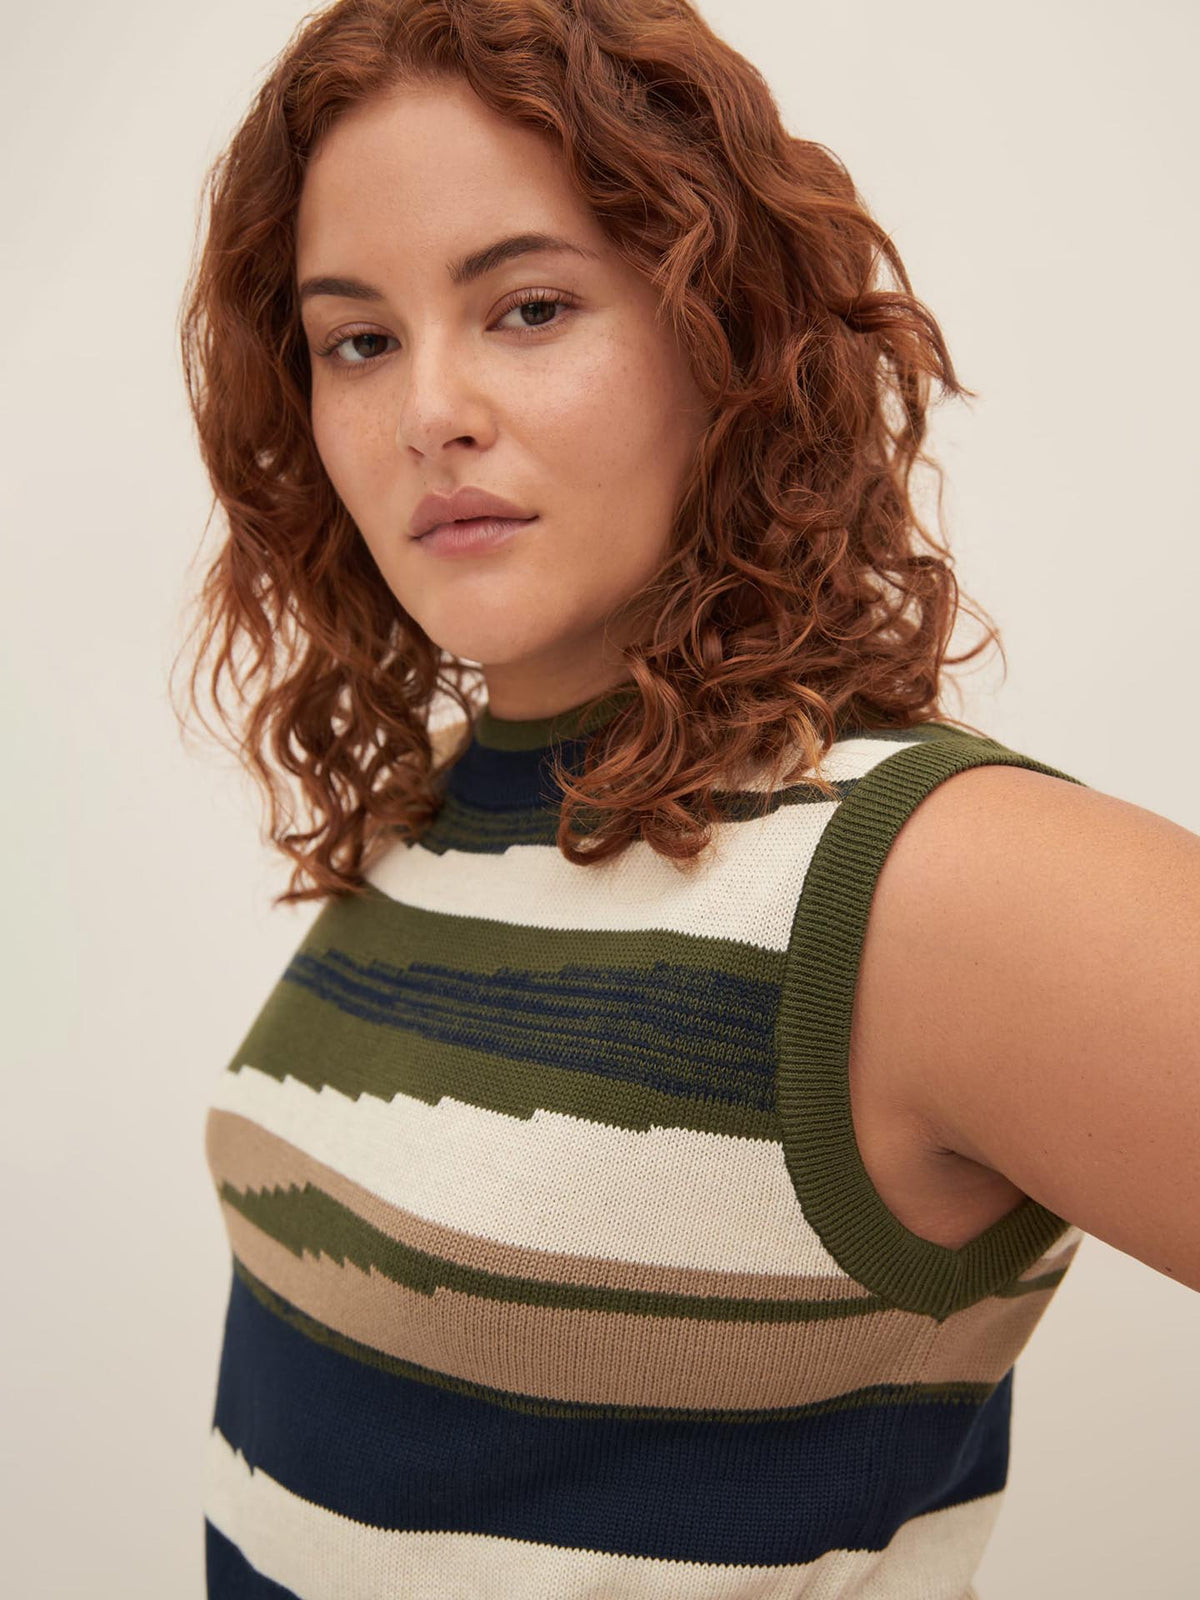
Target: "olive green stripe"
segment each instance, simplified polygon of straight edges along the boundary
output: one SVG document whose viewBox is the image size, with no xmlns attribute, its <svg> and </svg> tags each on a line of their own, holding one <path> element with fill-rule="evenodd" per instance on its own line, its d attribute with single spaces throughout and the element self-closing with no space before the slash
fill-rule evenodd
<svg viewBox="0 0 1200 1600">
<path fill-rule="evenodd" d="M 364 1093 L 385 1102 L 401 1094 L 433 1106 L 445 1096 L 484 1110 L 527 1120 L 540 1110 L 614 1128 L 644 1132 L 655 1126 L 684 1128 L 690 1131 L 778 1142 L 780 1133 L 776 1111 L 712 1097 L 676 1095 L 650 1086 L 549 1065 L 499 1059 L 485 1052 L 404 1035 L 341 1014 L 315 996 L 292 985 L 282 985 L 270 997 L 228 1069 L 234 1072 L 247 1065 L 282 1082 L 289 1076 L 313 1090 L 330 1087 L 354 1100 Z"/>
<path fill-rule="evenodd" d="M 346 951 L 297 952 L 285 978 L 340 1011 L 376 1025 L 451 1042 L 482 1043 L 499 1059 L 527 1058 L 540 1063 L 561 1055 L 598 1060 L 597 1072 L 646 1081 L 665 1075 L 679 1082 L 679 1092 L 712 1091 L 733 1099 L 755 1096 L 769 1103 L 769 1022 L 778 994 L 778 983 L 740 982 L 717 970 L 700 975 L 661 963 L 651 972 L 569 964 L 550 976 L 509 964 L 488 978 L 425 962 L 406 970 L 387 969 L 376 962 L 355 961 Z"/>
<path fill-rule="evenodd" d="M 1081 784 L 1066 773 L 986 739 L 952 730 L 948 737 L 912 745 L 888 756 L 860 780 L 829 821 L 816 848 L 796 910 L 777 1020 L 777 1101 L 785 1159 L 805 1215 L 843 1270 L 892 1305 L 942 1319 L 994 1293 L 1030 1267 L 1070 1224 L 1031 1198 L 959 1250 L 923 1239 L 905 1227 L 878 1196 L 862 1161 L 853 1129 L 848 1074 L 852 1010 L 871 899 L 886 853 L 912 810 L 938 784 L 966 768 L 988 764 L 1018 766 Z"/>
<path fill-rule="evenodd" d="M 995 1392 L 996 1384 L 949 1381 L 937 1384 L 873 1385 L 811 1404 L 771 1409 L 729 1409 L 629 1406 L 547 1400 L 479 1384 L 396 1358 L 342 1334 L 311 1317 L 271 1290 L 234 1256 L 233 1269 L 262 1306 L 313 1341 L 391 1375 L 417 1381 L 445 1391 L 480 1399 L 523 1414 L 561 1418 L 706 1422 L 758 1424 L 764 1421 L 789 1421 L 820 1417 L 850 1410 L 904 1406 L 920 1403 L 959 1403 L 979 1407 Z"/>
<path fill-rule="evenodd" d="M 688 968 L 700 974 L 716 973 L 749 982 L 763 980 L 765 970 L 773 983 L 782 972 L 783 954 L 742 940 L 654 927 L 645 929 L 538 928 L 515 922 L 502 924 L 503 940 L 498 939 L 495 918 L 425 909 L 394 899 L 369 885 L 365 896 L 328 901 L 297 948 L 308 951 L 343 950 L 360 960 L 405 967 L 414 962 L 440 964 L 483 975 L 510 969 L 556 975 L 566 966 L 595 968 L 600 984 L 609 970 L 622 968 L 649 974 L 663 964 Z"/>
<path fill-rule="evenodd" d="M 785 956 L 737 941 L 656 932 L 635 941 L 619 931 L 571 934 L 512 926 L 498 946 L 493 921 L 438 915 L 382 899 L 326 908 L 300 946 L 301 956 L 341 951 L 366 967 L 429 970 L 428 1014 L 397 1025 L 354 1014 L 296 981 L 278 982 L 230 1062 L 234 1070 L 246 1063 L 282 1080 L 289 1073 L 309 1086 L 390 1099 L 399 1092 L 432 1104 L 445 1095 L 514 1117 L 545 1110 L 640 1132 L 654 1124 L 775 1141 L 772 1023 Z M 457 998 L 465 979 L 488 976 L 489 956 L 533 991 L 542 988 L 542 1008 L 518 1004 L 509 1025 L 480 999 L 474 1037 L 459 1031 L 473 1008 Z M 732 1016 L 723 1031 L 708 1016 L 711 1000 L 702 1005 L 704 1027 L 684 1025 L 689 1002 L 685 977 L 711 975 Z M 620 962 L 645 988 L 636 1016 L 604 995 Z M 675 994 L 656 996 L 649 989 L 657 967 L 663 969 L 662 988 Z M 559 999 L 552 990 L 558 980 L 579 993 Z M 666 1008 L 682 1020 L 659 1029 Z M 578 1071 L 558 1062 L 580 1060 Z M 457 1014 L 445 1014 L 451 998 Z"/>
<path fill-rule="evenodd" d="M 679 1317 L 718 1322 L 799 1323 L 856 1318 L 887 1309 L 879 1298 L 853 1297 L 843 1300 L 792 1298 L 774 1300 L 619 1289 L 493 1273 L 432 1255 L 389 1237 L 316 1186 L 243 1191 L 223 1181 L 218 1194 L 263 1233 L 300 1258 L 306 1253 L 353 1264 L 365 1273 L 374 1272 L 413 1291 L 430 1296 L 442 1288 L 484 1299 L 563 1311 L 582 1310 L 645 1317 Z"/>
<path fill-rule="evenodd" d="M 559 808 L 549 804 L 496 811 L 474 806 L 455 795 L 447 795 L 437 816 L 414 847 L 439 855 L 454 851 L 476 854 L 501 852 L 515 846 L 553 846 L 557 837 Z M 581 832 L 587 833 L 586 818 L 578 817 L 574 825 Z"/>
</svg>

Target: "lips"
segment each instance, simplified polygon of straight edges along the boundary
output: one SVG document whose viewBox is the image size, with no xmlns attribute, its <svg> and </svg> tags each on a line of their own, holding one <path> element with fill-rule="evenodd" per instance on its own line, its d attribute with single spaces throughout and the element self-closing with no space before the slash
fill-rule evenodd
<svg viewBox="0 0 1200 1600">
<path fill-rule="evenodd" d="M 423 543 L 428 550 L 440 556 L 461 557 L 475 555 L 508 543 L 525 527 L 536 521 L 535 517 L 523 520 L 490 518 L 471 519 L 440 524 L 416 542 Z"/>
<path fill-rule="evenodd" d="M 497 518 L 521 521 L 531 520 L 534 515 L 514 503 L 482 489 L 472 486 L 461 486 L 449 495 L 432 493 L 424 496 L 415 509 L 410 526 L 410 537 L 418 539 L 445 523 L 472 521 L 482 518 Z"/>
</svg>

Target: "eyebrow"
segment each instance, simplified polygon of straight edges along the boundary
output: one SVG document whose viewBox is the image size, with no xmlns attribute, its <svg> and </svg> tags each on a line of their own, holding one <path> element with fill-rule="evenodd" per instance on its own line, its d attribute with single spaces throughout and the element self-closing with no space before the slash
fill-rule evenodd
<svg viewBox="0 0 1200 1600">
<path fill-rule="evenodd" d="M 529 253 L 567 252 L 591 260 L 599 259 L 598 253 L 564 238 L 540 232 L 528 232 L 502 238 L 447 265 L 450 279 L 456 288 L 476 280 L 511 260 Z M 319 276 L 306 279 L 299 286 L 299 302 L 303 304 L 311 298 L 324 295 L 357 300 L 379 302 L 386 298 L 383 291 L 356 278 L 337 276 Z"/>
</svg>

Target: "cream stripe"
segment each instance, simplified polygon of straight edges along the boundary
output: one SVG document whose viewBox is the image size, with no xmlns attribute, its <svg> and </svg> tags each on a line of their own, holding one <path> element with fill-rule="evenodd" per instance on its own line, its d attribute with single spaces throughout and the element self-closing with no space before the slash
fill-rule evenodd
<svg viewBox="0 0 1200 1600">
<path fill-rule="evenodd" d="M 795 905 L 814 849 L 836 805 L 830 801 L 781 808 L 771 815 L 714 831 L 704 873 L 687 876 L 646 844 L 636 840 L 618 857 L 582 870 L 567 861 L 555 845 L 511 845 L 499 852 L 445 850 L 439 853 L 416 846 L 390 850 L 366 873 L 370 882 L 391 898 L 425 911 L 562 931 L 636 931 L 647 928 L 738 941 L 780 952 L 786 950 Z M 747 894 L 747 885 L 762 882 L 763 892 Z"/>
<path fill-rule="evenodd" d="M 1076 1225 L 1071 1225 L 1048 1247 L 1046 1251 L 1021 1274 L 1016 1281 L 1023 1283 L 1047 1273 L 1066 1269 L 1071 1263 L 1085 1235 L 1083 1230 Z"/>
<path fill-rule="evenodd" d="M 689 876 L 639 840 L 614 859 L 580 872 L 554 845 L 513 845 L 500 852 L 433 851 L 403 844 L 385 852 L 366 873 L 369 881 L 386 895 L 423 910 L 564 931 L 633 931 L 649 928 L 737 941 L 777 952 L 786 952 L 796 904 L 815 848 L 839 802 L 819 801 L 780 807 L 766 817 L 715 829 L 704 872 Z M 850 740 L 831 753 L 829 778 L 859 777 L 903 746 L 903 741 Z M 766 891 L 748 895 L 746 885 L 762 883 Z"/>
<path fill-rule="evenodd" d="M 665 1267 L 608 1257 L 523 1249 L 430 1222 L 385 1201 L 247 1119 L 212 1108 L 207 1118 L 206 1149 L 209 1168 L 218 1188 L 227 1183 L 240 1193 L 313 1186 L 386 1237 L 431 1257 L 497 1276 L 654 1294 L 775 1300 L 850 1300 L 870 1297 L 871 1291 L 839 1274 L 831 1277 L 778 1273 L 720 1272 L 681 1267 Z"/>
<path fill-rule="evenodd" d="M 210 1522 L 237 1546 L 256 1570 L 304 1600 L 449 1600 L 510 1600 L 514 1596 L 562 1600 L 710 1600 L 917 1600 L 973 1600 L 970 1584 L 996 1522 L 1002 1498 L 1000 1493 L 911 1519 L 899 1530 L 885 1551 L 833 1550 L 811 1562 L 781 1566 L 700 1564 L 553 1546 L 488 1535 L 397 1531 L 370 1527 L 316 1505 L 288 1491 L 262 1469 L 253 1472 L 215 1427 L 210 1433 L 204 1467 L 204 1512 Z"/>
<path fill-rule="evenodd" d="M 281 1082 L 249 1065 L 222 1074 L 211 1104 L 255 1122 L 388 1202 L 438 1224 L 517 1247 L 720 1271 L 839 1275 L 841 1270 L 804 1217 L 778 1142 L 661 1126 L 631 1131 L 540 1109 L 526 1120 L 445 1097 L 434 1105 L 400 1094 L 388 1103 L 366 1094 L 352 1098 L 327 1085 L 316 1091 L 290 1077 Z"/>
</svg>

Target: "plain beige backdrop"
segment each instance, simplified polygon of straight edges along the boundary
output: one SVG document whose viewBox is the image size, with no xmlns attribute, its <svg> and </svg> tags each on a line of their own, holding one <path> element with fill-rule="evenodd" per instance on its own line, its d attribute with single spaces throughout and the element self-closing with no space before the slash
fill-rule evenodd
<svg viewBox="0 0 1200 1600">
<path fill-rule="evenodd" d="M 185 407 L 175 328 L 202 176 L 303 11 L 293 0 L 133 0 L 105 5 L 5 6 L 0 116 L 3 133 L 2 398 L 6 876 L 4 1042 L 3 1592 L 22 1599 L 198 1600 L 204 1591 L 201 1476 L 229 1278 L 228 1247 L 203 1157 L 207 1097 L 316 909 L 271 910 L 286 873 L 262 843 L 257 797 L 224 757 L 181 745 L 164 690 L 210 500 Z M 1010 745 L 1200 833 L 1195 628 L 1199 579 L 1196 67 L 1200 8 L 1183 0 L 1123 4 L 1020 0 L 1007 4 L 705 0 L 703 14 L 769 77 L 791 131 L 827 143 L 846 163 L 944 329 L 960 375 L 981 399 L 933 412 L 933 444 L 947 466 L 946 521 L 961 583 L 1000 623 L 1010 657 L 964 679 L 963 715 Z M 1090 1236 L 1017 1366 L 1008 1498 L 978 1577 L 980 1600 L 1193 1600 L 1199 1593 L 1200 1296 Z"/>
</svg>

